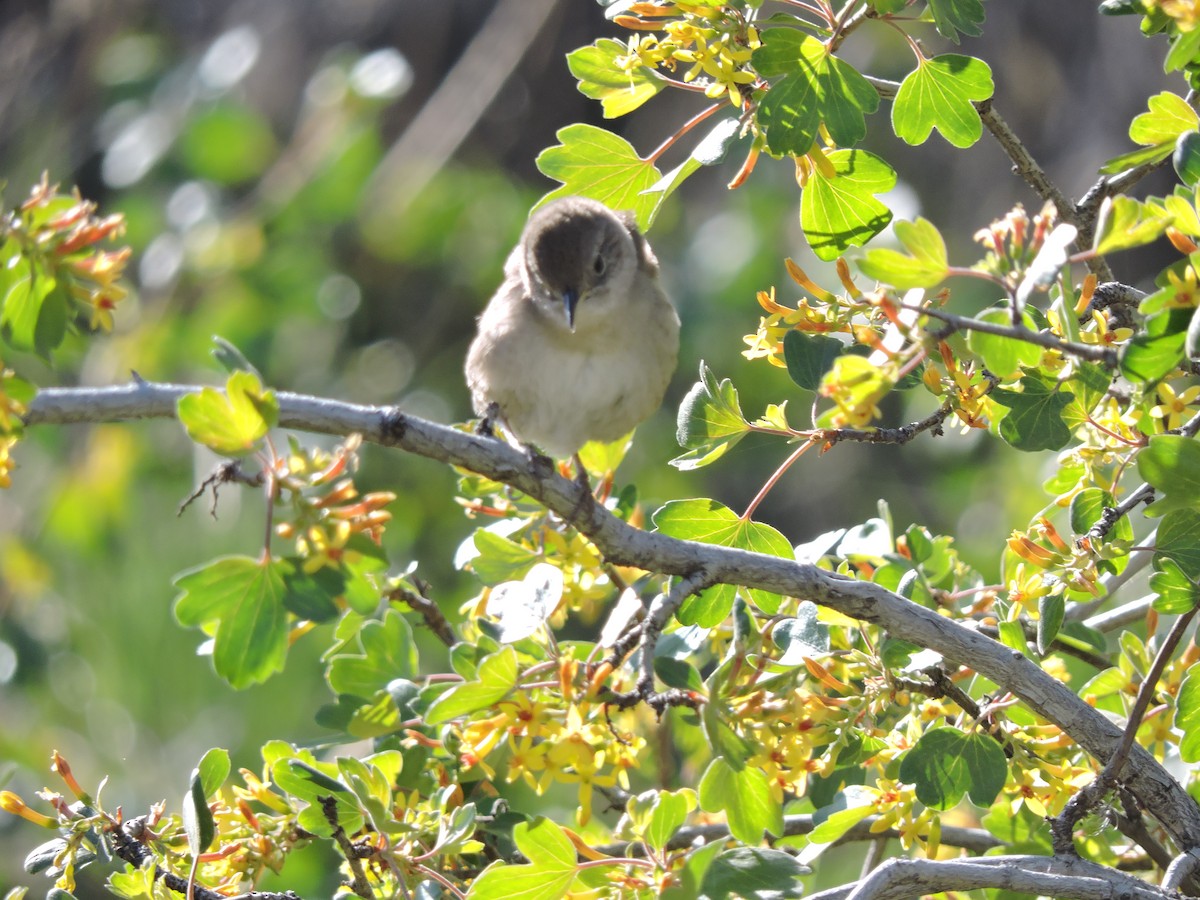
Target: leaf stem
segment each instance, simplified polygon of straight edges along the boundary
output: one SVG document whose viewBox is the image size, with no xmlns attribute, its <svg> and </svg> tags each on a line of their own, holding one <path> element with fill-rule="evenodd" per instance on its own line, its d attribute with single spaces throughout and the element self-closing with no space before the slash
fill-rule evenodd
<svg viewBox="0 0 1200 900">
<path fill-rule="evenodd" d="M 696 126 L 719 110 L 724 104 L 719 102 L 711 105 L 690 119 L 678 130 L 670 136 L 651 153 L 646 162 L 653 164 L 676 142 Z"/>
<path fill-rule="evenodd" d="M 814 435 L 789 455 L 764 484 L 740 517 L 742 521 L 749 521 L 757 507 L 780 479 L 793 464 L 818 441 Z"/>
</svg>

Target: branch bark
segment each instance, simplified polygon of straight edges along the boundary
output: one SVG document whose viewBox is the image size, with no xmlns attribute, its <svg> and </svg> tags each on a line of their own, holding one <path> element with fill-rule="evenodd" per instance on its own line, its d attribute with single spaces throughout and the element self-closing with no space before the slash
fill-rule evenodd
<svg viewBox="0 0 1200 900">
<path fill-rule="evenodd" d="M 586 489 L 545 467 L 532 464 L 526 454 L 497 440 L 423 420 L 395 408 L 352 404 L 279 391 L 280 427 L 342 436 L 358 433 L 368 441 L 465 468 L 514 487 L 566 519 L 574 515 L 576 529 L 588 536 L 611 562 L 675 576 L 702 576 L 714 583 L 732 584 L 810 600 L 856 619 L 878 625 L 893 636 L 936 651 L 951 662 L 973 670 L 1011 691 L 1042 717 L 1060 727 L 1100 763 L 1108 763 L 1120 745 L 1123 731 L 1020 653 L 872 583 L 847 578 L 793 560 L 678 539 L 632 527 L 595 503 L 587 503 Z M 198 389 L 187 385 L 155 384 L 139 380 L 127 385 L 101 388 L 55 388 L 42 390 L 31 402 L 25 421 L 30 426 L 175 417 L 177 399 Z M 1148 752 L 1136 745 L 1116 776 L 1161 823 L 1181 850 L 1200 846 L 1200 807 Z"/>
<path fill-rule="evenodd" d="M 1168 900 L 1178 896 L 1120 871 L 1077 859 L 1036 856 L 1000 856 L 966 860 L 890 859 L 865 878 L 855 883 L 813 894 L 807 900 L 906 900 L 933 893 L 991 888 L 1052 897 L 1071 897 L 1077 900 Z"/>
</svg>

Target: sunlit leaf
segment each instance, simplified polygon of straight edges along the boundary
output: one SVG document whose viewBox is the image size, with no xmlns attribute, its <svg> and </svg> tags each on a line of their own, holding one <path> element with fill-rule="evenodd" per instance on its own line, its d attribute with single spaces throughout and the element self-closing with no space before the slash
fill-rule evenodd
<svg viewBox="0 0 1200 900">
<path fill-rule="evenodd" d="M 224 393 L 208 387 L 180 398 L 177 405 L 179 419 L 193 440 L 208 447 L 217 453 L 228 456 L 245 456 L 254 450 L 257 444 L 278 421 L 278 403 L 273 392 L 264 390 L 258 378 L 250 372 L 235 372 L 228 379 Z"/>
<path fill-rule="evenodd" d="M 200 626 L 214 621 L 218 622 L 214 638 L 213 663 L 218 674 L 239 689 L 264 680 L 282 669 L 287 650 L 287 615 L 283 604 L 284 582 L 281 566 L 271 561 L 238 556 L 220 558 L 176 577 L 174 584 L 181 592 L 176 601 L 175 615 L 184 626 Z"/>
<path fill-rule="evenodd" d="M 783 76 L 770 86 L 758 109 L 757 120 L 759 127 L 765 130 L 767 147 L 773 154 L 801 156 L 809 152 L 822 121 L 835 143 L 850 148 L 866 135 L 865 115 L 874 112 L 879 102 L 878 92 L 857 70 L 829 52 L 825 44 L 794 29 L 772 28 L 762 32 L 762 46 L 754 51 L 753 62 L 759 73 L 767 77 Z"/>
<path fill-rule="evenodd" d="M 910 145 L 924 144 L 935 127 L 953 146 L 964 148 L 973 145 L 982 136 L 982 121 L 973 103 L 991 98 L 994 89 L 990 67 L 979 59 L 955 54 L 920 59 L 916 68 L 904 79 L 893 101 L 892 121 L 895 134 Z"/>
<path fill-rule="evenodd" d="M 528 864 L 515 865 L 498 862 L 492 863 L 475 880 L 466 896 L 470 900 L 556 900 L 565 896 L 577 872 L 576 849 L 564 831 L 550 820 L 540 817 L 530 822 L 519 822 L 513 830 L 513 838 L 522 855 L 529 860 Z"/>
<path fill-rule="evenodd" d="M 781 803 L 774 799 L 768 779 L 763 770 L 750 766 L 744 766 L 740 770 L 733 767 L 721 756 L 712 760 L 700 780 L 698 793 L 701 807 L 708 812 L 725 812 L 731 834 L 743 843 L 757 845 L 767 833 L 778 836 L 783 833 L 783 812 Z"/>
<path fill-rule="evenodd" d="M 896 237 L 907 250 L 907 254 L 887 248 L 870 249 L 858 263 L 860 270 L 869 277 L 903 290 L 933 287 L 945 279 L 949 266 L 945 243 L 939 231 L 931 222 L 921 217 L 914 222 L 898 221 L 895 226 Z"/>
<path fill-rule="evenodd" d="M 729 379 L 718 381 L 711 369 L 701 362 L 700 367 L 700 380 L 688 393 L 680 405 L 677 422 L 677 442 L 689 452 L 672 460 L 671 464 L 682 470 L 692 470 L 709 464 L 717 460 L 749 432 L 749 426 L 740 408 L 737 390 Z"/>
<path fill-rule="evenodd" d="M 865 151 L 841 149 L 829 152 L 827 156 L 835 174 L 831 178 L 818 169 L 814 170 L 802 192 L 800 222 L 813 253 L 820 259 L 832 260 L 843 254 L 852 246 L 861 246 L 885 228 L 892 218 L 892 213 L 875 195 L 887 192 L 896 185 L 896 172 L 881 158 Z"/>
<path fill-rule="evenodd" d="M 669 536 L 685 540 L 693 540 L 793 559 L 792 546 L 785 536 L 770 526 L 739 517 L 731 510 L 716 501 L 707 499 L 669 501 L 654 513 L 653 521 L 658 531 Z M 772 614 L 778 610 L 781 597 L 759 589 L 748 592 L 755 605 L 764 612 Z M 729 595 L 730 606 L 713 622 L 716 611 L 709 610 L 703 621 L 693 618 L 687 611 L 687 604 L 680 610 L 679 617 L 684 624 L 713 625 L 727 617 L 733 596 Z"/>
<path fill-rule="evenodd" d="M 580 48 L 567 55 L 568 69 L 578 81 L 578 90 L 589 98 L 601 101 L 605 118 L 616 118 L 633 111 L 666 87 L 666 83 L 645 66 L 639 66 L 627 72 L 616 65 L 616 57 L 628 55 L 628 48 L 620 42 L 610 39 L 600 39 L 592 45 Z"/>
<path fill-rule="evenodd" d="M 539 171 L 563 185 L 539 200 L 539 206 L 559 197 L 572 196 L 586 196 L 604 203 L 614 210 L 633 212 L 640 228 L 644 231 L 650 228 L 663 198 L 662 193 L 645 193 L 661 178 L 661 174 L 650 161 L 639 158 L 635 150 L 625 139 L 601 128 L 586 124 L 572 124 L 559 130 L 556 135 L 561 144 L 542 150 L 536 161 Z"/>
</svg>

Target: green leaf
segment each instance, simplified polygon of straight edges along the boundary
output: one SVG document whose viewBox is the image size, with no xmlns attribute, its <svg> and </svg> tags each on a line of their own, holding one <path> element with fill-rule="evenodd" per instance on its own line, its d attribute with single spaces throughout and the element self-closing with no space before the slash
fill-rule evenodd
<svg viewBox="0 0 1200 900">
<path fill-rule="evenodd" d="M 485 585 L 491 586 L 508 581 L 521 579 L 540 558 L 539 554 L 508 538 L 481 527 L 474 533 L 473 542 L 479 554 L 470 560 L 470 567 Z"/>
<path fill-rule="evenodd" d="M 727 116 L 716 123 L 709 132 L 696 146 L 687 158 L 646 190 L 646 194 L 657 193 L 664 199 L 669 196 L 691 175 L 701 167 L 714 165 L 724 160 L 730 148 L 737 143 L 750 143 L 750 137 L 741 137 L 741 124 L 736 116 Z"/>
<path fill-rule="evenodd" d="M 1102 255 L 1143 245 L 1156 240 L 1173 221 L 1173 217 L 1166 209 L 1142 203 L 1133 198 L 1123 195 L 1105 198 L 1099 213 L 1095 235 L 1094 249 L 1096 253 Z"/>
<path fill-rule="evenodd" d="M 990 396 L 998 403 L 1009 408 L 1010 412 L 1000 421 L 999 432 L 1002 438 L 1016 449 L 1031 452 L 1041 450 L 1060 450 L 1070 441 L 1071 433 L 1063 418 L 1062 411 L 1075 396 L 1069 392 L 1052 389 L 1033 377 L 1023 377 L 1020 382 L 1022 392 L 1000 388 L 994 390 Z"/>
<path fill-rule="evenodd" d="M 875 805 L 869 798 L 857 796 L 852 789 L 840 792 L 831 804 L 821 809 L 814 817 L 814 829 L 809 835 L 810 842 L 816 844 L 828 844 L 840 839 L 855 825 L 875 812 Z"/>
<path fill-rule="evenodd" d="M 215 836 L 215 820 L 208 804 L 199 770 L 195 769 L 192 774 L 188 790 L 183 798 L 182 811 L 182 821 L 190 854 L 195 857 L 207 851 Z"/>
<path fill-rule="evenodd" d="M 671 464 L 682 470 L 691 470 L 710 464 L 722 456 L 749 432 L 750 427 L 740 408 L 737 390 L 729 379 L 717 380 L 711 369 L 702 361 L 700 365 L 700 380 L 686 395 L 680 406 L 677 421 L 677 442 L 689 452 L 672 460 Z"/>
<path fill-rule="evenodd" d="M 822 121 L 836 145 L 850 147 L 862 140 L 866 133 L 865 115 L 876 111 L 879 101 L 878 92 L 856 69 L 830 53 L 822 41 L 791 28 L 773 28 L 762 32 L 762 45 L 753 54 L 753 65 L 765 77 L 784 76 L 769 87 L 759 106 L 756 123 L 765 131 L 768 151 L 776 155 L 804 156 L 811 149 Z"/>
<path fill-rule="evenodd" d="M 638 157 L 633 147 L 624 139 L 604 129 L 586 124 L 573 124 L 560 129 L 556 134 L 560 144 L 542 151 L 535 161 L 540 172 L 553 179 L 562 182 L 562 186 L 543 197 L 538 206 L 560 197 L 576 195 L 589 197 L 602 202 L 615 210 L 633 212 L 639 227 L 644 231 L 650 229 L 663 198 L 663 193 L 645 193 L 661 178 L 661 174 L 651 162 Z"/>
<path fill-rule="evenodd" d="M 1163 434 L 1150 437 L 1148 446 L 1139 453 L 1137 459 L 1138 471 L 1141 478 L 1174 503 L 1192 505 L 1200 504 L 1200 444 L 1194 439 L 1182 435 Z"/>
<path fill-rule="evenodd" d="M 601 101 L 604 118 L 616 118 L 633 111 L 666 87 L 666 83 L 645 65 L 626 72 L 615 64 L 616 57 L 628 55 L 628 49 L 623 43 L 610 39 L 600 39 L 590 46 L 580 48 L 566 55 L 570 73 L 580 82 L 577 86 L 580 92 L 591 99 Z"/>
<path fill-rule="evenodd" d="M 772 640 L 783 652 L 776 664 L 791 666 L 803 665 L 805 658 L 814 658 L 828 653 L 830 649 L 829 627 L 818 620 L 818 608 L 811 601 L 800 601 L 795 618 L 782 619 L 771 631 Z"/>
<path fill-rule="evenodd" d="M 333 798 L 336 809 L 336 821 L 348 834 L 355 834 L 364 827 L 365 819 L 357 798 L 347 786 L 314 766 L 294 757 L 279 758 L 271 767 L 272 780 L 281 790 L 311 804 L 302 811 L 297 824 L 314 834 L 326 837 L 332 836 L 334 827 L 326 815 L 322 802 L 323 798 Z"/>
<path fill-rule="evenodd" d="M 1115 498 L 1108 491 L 1095 487 L 1089 487 L 1080 491 L 1072 498 L 1070 510 L 1070 520 L 1073 533 L 1077 535 L 1084 535 L 1097 523 L 1102 519 L 1105 509 L 1116 506 Z M 1133 541 L 1133 532 L 1128 517 L 1122 517 L 1109 529 L 1104 542 L 1119 541 Z"/>
<path fill-rule="evenodd" d="M 60 344 L 65 333 L 66 321 L 66 299 L 58 287 L 57 281 L 38 264 L 33 264 L 22 254 L 9 261 L 7 267 L 0 270 L 0 334 L 10 346 L 19 351 L 34 351 L 45 357 Z"/>
<path fill-rule="evenodd" d="M 971 777 L 965 757 L 967 746 L 966 736 L 957 729 L 949 727 L 936 727 L 926 732 L 902 758 L 899 774 L 900 780 L 913 784 L 917 799 L 933 809 L 948 810 L 957 805 L 972 784 Z"/>
<path fill-rule="evenodd" d="M 1151 316 L 1144 322 L 1144 330 L 1140 330 L 1123 348 L 1119 361 L 1122 374 L 1131 381 L 1144 382 L 1156 382 L 1180 365 L 1183 359 L 1192 312 L 1185 309 L 1168 309 Z"/>
<path fill-rule="evenodd" d="M 1172 159 L 1173 165 L 1182 182 L 1190 187 L 1194 187 L 1200 180 L 1200 132 L 1193 130 L 1180 134 L 1173 148 Z"/>
<path fill-rule="evenodd" d="M 979 356 L 988 370 L 1002 379 L 1007 379 L 1019 372 L 1022 367 L 1033 367 L 1040 361 L 1043 351 L 1041 347 L 1016 338 L 986 333 L 982 331 L 972 330 L 967 333 L 967 344 L 971 351 Z M 1008 308 L 990 308 L 976 317 L 979 321 L 991 324 L 1011 326 L 1013 318 L 1012 310 Z M 1033 319 L 1027 313 L 1023 313 L 1023 324 L 1031 330 L 1035 330 Z"/>
<path fill-rule="evenodd" d="M 723 900 L 730 897 L 740 897 L 749 900 L 782 900 L 802 897 L 804 892 L 799 877 L 812 871 L 790 854 L 781 850 L 752 847 L 737 847 L 721 853 L 708 868 L 702 883 L 702 895 L 709 900 Z"/>
<path fill-rule="evenodd" d="M 1130 168 L 1164 159 L 1171 154 L 1178 141 L 1186 132 L 1196 129 L 1200 123 L 1200 119 L 1183 98 L 1173 93 L 1164 91 L 1148 99 L 1148 112 L 1139 114 L 1131 122 L 1129 136 L 1134 142 L 1145 146 L 1140 149 L 1116 157 L 1106 162 L 1099 170 L 1101 174 L 1117 174 Z"/>
<path fill-rule="evenodd" d="M 1181 758 L 1188 763 L 1200 762 L 1200 664 L 1194 664 L 1189 667 L 1180 687 L 1173 724 L 1184 733 L 1179 749 Z"/>
<path fill-rule="evenodd" d="M 1174 510 L 1164 515 L 1158 529 L 1155 545 L 1156 558 L 1165 557 L 1175 562 L 1183 573 L 1191 580 L 1200 582 L 1200 511 L 1193 508 Z"/>
<path fill-rule="evenodd" d="M 178 416 L 192 440 L 205 445 L 218 454 L 235 457 L 244 456 L 252 452 L 257 444 L 278 421 L 278 403 L 272 391 L 264 391 L 258 378 L 250 372 L 234 372 L 227 381 L 225 394 L 208 386 L 198 392 L 185 395 L 177 402 Z"/>
<path fill-rule="evenodd" d="M 227 185 L 238 184 L 261 175 L 276 154 L 276 142 L 269 125 L 263 117 L 253 110 L 242 106 L 218 105 L 188 117 L 186 128 L 180 138 L 179 147 L 187 165 L 197 176 Z"/>
<path fill-rule="evenodd" d="M 1194 65 L 1200 57 L 1200 30 L 1194 28 L 1189 31 L 1178 31 L 1173 35 L 1169 50 L 1164 61 L 1164 71 L 1168 73 Z"/>
<path fill-rule="evenodd" d="M 1102 174 L 1118 174 L 1132 168 L 1148 164 L 1156 163 L 1168 157 L 1172 153 L 1173 145 L 1168 144 L 1140 148 L 1114 157 L 1107 161 L 1098 171 Z"/>
<path fill-rule="evenodd" d="M 220 558 L 176 576 L 174 584 L 181 592 L 176 601 L 175 615 L 183 626 L 199 626 L 218 621 L 213 647 L 213 661 L 216 672 L 238 690 L 264 680 L 282 669 L 287 653 L 287 614 L 283 604 L 284 583 L 281 566 L 271 560 L 256 560 L 250 557 L 230 556 Z"/>
<path fill-rule="evenodd" d="M 841 149 L 826 154 L 835 174 L 831 179 L 816 168 L 802 191 L 800 222 L 812 250 L 821 260 L 832 260 L 853 246 L 861 246 L 885 228 L 892 218 L 891 210 L 873 196 L 888 191 L 896 185 L 896 173 L 884 160 L 866 151 Z"/>
<path fill-rule="evenodd" d="M 1000 743 L 990 735 L 979 732 L 973 732 L 965 736 L 963 756 L 970 779 L 968 790 L 969 799 L 977 806 L 989 807 L 1004 786 L 1008 776 L 1008 768 L 1007 759 Z"/>
<path fill-rule="evenodd" d="M 779 531 L 767 525 L 740 518 L 724 505 L 709 499 L 694 499 L 668 502 L 654 513 L 653 522 L 659 532 L 672 537 L 735 548 L 793 559 L 794 553 L 791 544 Z M 749 595 L 758 608 L 770 616 L 778 610 L 781 599 L 778 595 L 759 590 L 750 590 Z M 710 609 L 702 622 L 685 615 L 686 601 L 679 614 L 680 621 L 686 624 L 702 624 L 715 625 L 728 615 L 729 608 L 725 608 L 715 623 L 711 618 L 717 612 Z M 732 604 L 732 592 L 728 598 Z"/>
<path fill-rule="evenodd" d="M 703 880 L 715 856 L 719 854 L 725 845 L 720 840 L 703 845 L 687 854 L 682 868 L 674 870 L 672 883 L 665 887 L 660 894 L 661 900 L 704 900 L 708 896 L 702 892 Z"/>
<path fill-rule="evenodd" d="M 785 334 L 783 341 L 784 358 L 789 376 L 801 388 L 814 392 L 819 388 L 822 378 L 832 367 L 837 357 L 847 350 L 847 344 L 826 335 L 809 335 L 799 331 L 791 330 Z"/>
<path fill-rule="evenodd" d="M 213 748 L 206 752 L 202 758 L 197 768 L 201 780 L 204 796 L 211 797 L 223 786 L 225 780 L 228 776 L 231 768 L 230 756 L 227 750 L 219 748 Z"/>
<path fill-rule="evenodd" d="M 650 847 L 657 851 L 662 851 L 676 832 L 684 823 L 690 811 L 695 808 L 697 802 L 695 792 L 690 789 L 682 789 L 675 791 L 657 791 L 651 808 L 651 812 L 644 836 Z"/>
<path fill-rule="evenodd" d="M 859 269 L 867 276 L 902 290 L 933 287 L 946 278 L 949 266 L 944 240 L 935 226 L 923 217 L 914 222 L 898 221 L 894 229 L 898 240 L 909 252 L 905 254 L 886 248 L 868 250 L 858 264 Z"/>
<path fill-rule="evenodd" d="M 358 642 L 362 649 L 362 653 L 339 653 L 329 658 L 326 679 L 335 693 L 352 695 L 366 698 L 385 688 L 396 678 L 414 678 L 418 673 L 418 658 L 411 628 L 401 614 L 394 609 L 388 609 L 381 621 L 367 621 L 358 633 Z"/>
<path fill-rule="evenodd" d="M 558 900 L 566 895 L 577 872 L 576 849 L 564 831 L 549 819 L 540 817 L 530 822 L 519 822 L 513 829 L 513 838 L 522 855 L 531 861 L 527 864 L 515 865 L 496 862 L 488 866 L 472 884 L 467 896 L 468 900 Z"/>
<path fill-rule="evenodd" d="M 1186 357 L 1193 362 L 1200 361 L 1200 307 L 1198 307 L 1192 314 L 1186 334 L 1184 350 Z"/>
<path fill-rule="evenodd" d="M 980 59 L 954 54 L 948 54 L 930 58 L 922 58 L 915 69 L 904 79 L 893 102 L 892 121 L 895 135 L 911 145 L 919 145 L 926 141 L 935 127 L 951 145 L 961 148 L 972 146 L 982 136 L 982 121 L 973 103 L 989 99 L 995 91 L 990 68 Z"/>
<path fill-rule="evenodd" d="M 699 692 L 703 690 L 703 682 L 696 667 L 683 660 L 660 656 L 656 656 L 654 660 L 654 668 L 655 676 L 669 687 Z"/>
<path fill-rule="evenodd" d="M 298 618 L 316 622 L 329 621 L 337 617 L 340 611 L 336 598 L 344 594 L 347 578 L 340 568 L 325 566 L 312 573 L 304 571 L 303 562 L 299 557 L 289 557 L 279 561 L 284 571 L 285 588 L 284 603 L 287 610 Z"/>
<path fill-rule="evenodd" d="M 982 0 L 929 0 L 928 6 L 938 32 L 944 37 L 958 44 L 960 33 L 970 37 L 976 37 L 983 33 L 981 26 L 985 18 Z"/>
<path fill-rule="evenodd" d="M 769 781 L 765 773 L 757 768 L 745 766 L 737 770 L 722 757 L 716 757 L 710 763 L 699 782 L 699 799 L 701 808 L 710 813 L 725 812 L 732 837 L 746 844 L 759 844 L 766 833 L 779 836 L 783 833 L 783 806 L 773 798 Z"/>
<path fill-rule="evenodd" d="M 1065 611 L 1065 597 L 1060 593 L 1052 593 L 1039 598 L 1038 607 L 1039 613 L 1036 642 L 1039 655 L 1044 656 L 1048 654 L 1063 622 Z"/>
<path fill-rule="evenodd" d="M 508 695 L 516 685 L 518 675 L 517 654 L 510 644 L 485 658 L 480 664 L 477 680 L 458 685 L 440 696 L 430 707 L 424 721 L 433 726 L 494 705 Z"/>
<path fill-rule="evenodd" d="M 1155 573 L 1150 576 L 1149 587 L 1157 595 L 1153 602 L 1153 609 L 1164 614 L 1181 614 L 1189 612 L 1200 603 L 1200 589 L 1170 557 L 1160 556 L 1154 560 Z"/>
<path fill-rule="evenodd" d="M 1133 118 L 1129 130 L 1129 137 L 1136 143 L 1143 145 L 1152 145 L 1175 142 L 1182 134 L 1200 128 L 1200 118 L 1184 98 L 1168 90 L 1148 98 L 1148 111 Z"/>
</svg>

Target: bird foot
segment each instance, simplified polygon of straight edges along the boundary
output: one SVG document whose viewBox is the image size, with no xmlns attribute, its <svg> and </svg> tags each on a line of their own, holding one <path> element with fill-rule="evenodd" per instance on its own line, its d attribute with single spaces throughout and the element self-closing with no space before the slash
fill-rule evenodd
<svg viewBox="0 0 1200 900">
<path fill-rule="evenodd" d="M 496 437 L 495 428 L 495 424 L 500 418 L 500 408 L 498 402 L 492 401 L 487 406 L 483 416 L 477 424 L 475 428 L 475 433 L 480 436 L 493 438 Z"/>
</svg>

